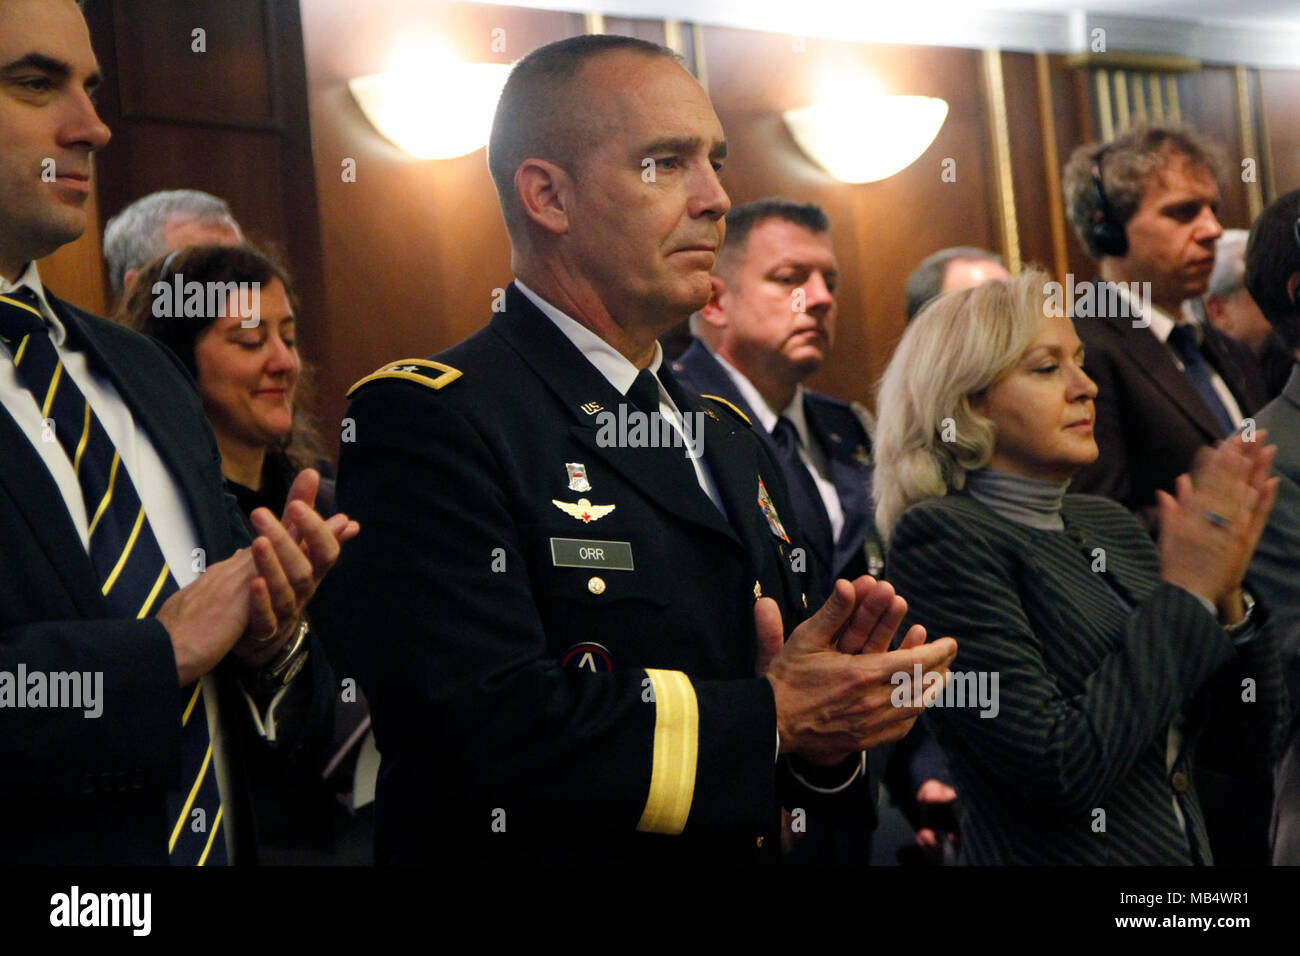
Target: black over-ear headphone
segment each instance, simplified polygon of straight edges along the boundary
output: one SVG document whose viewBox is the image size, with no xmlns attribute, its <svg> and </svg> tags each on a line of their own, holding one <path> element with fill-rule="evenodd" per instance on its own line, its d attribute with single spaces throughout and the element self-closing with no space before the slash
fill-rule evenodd
<svg viewBox="0 0 1300 956">
<path fill-rule="evenodd" d="M 1101 255 L 1121 257 L 1127 253 L 1128 243 L 1124 225 L 1116 219 L 1103 185 L 1103 171 L 1102 162 L 1106 153 L 1111 147 L 1107 144 L 1099 151 L 1094 159 L 1092 178 L 1102 218 L 1089 226 L 1089 237 L 1092 247 Z"/>
</svg>

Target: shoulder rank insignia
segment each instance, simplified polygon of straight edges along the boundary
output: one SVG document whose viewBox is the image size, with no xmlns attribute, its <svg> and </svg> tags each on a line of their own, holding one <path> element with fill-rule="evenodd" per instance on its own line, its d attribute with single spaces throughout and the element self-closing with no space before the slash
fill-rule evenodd
<svg viewBox="0 0 1300 956">
<path fill-rule="evenodd" d="M 760 509 L 764 515 L 773 534 L 779 537 L 787 543 L 791 543 L 763 481 L 759 476 L 758 483 L 758 502 Z"/>
<path fill-rule="evenodd" d="M 413 358 L 400 360 L 386 365 L 359 380 L 348 389 L 347 397 L 351 397 L 359 388 L 373 381 L 381 379 L 404 379 L 416 382 L 436 390 L 442 388 L 463 375 L 461 371 L 443 363 L 426 359 Z"/>
<path fill-rule="evenodd" d="M 717 402 L 727 407 L 748 426 L 752 427 L 752 420 L 734 404 L 728 400 L 719 396 L 710 394 L 701 394 L 702 398 Z"/>
<path fill-rule="evenodd" d="M 593 505 L 588 499 L 582 498 L 575 504 L 552 499 L 552 503 L 562 511 L 574 518 L 587 523 L 600 519 L 614 510 L 616 506 L 612 504 L 606 505 Z"/>
</svg>

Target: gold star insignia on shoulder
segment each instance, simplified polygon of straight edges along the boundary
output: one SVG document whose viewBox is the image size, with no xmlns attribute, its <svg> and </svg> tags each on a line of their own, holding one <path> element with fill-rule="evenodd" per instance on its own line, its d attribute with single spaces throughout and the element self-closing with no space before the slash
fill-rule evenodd
<svg viewBox="0 0 1300 956">
<path fill-rule="evenodd" d="M 719 403 L 727 408 L 748 426 L 752 427 L 752 422 L 748 416 L 738 408 L 735 404 L 728 400 L 719 396 L 711 394 L 702 394 L 701 398 Z"/>
<path fill-rule="evenodd" d="M 613 511 L 616 506 L 612 504 L 606 505 L 593 505 L 588 499 L 582 498 L 576 504 L 552 499 L 552 503 L 562 511 L 574 518 L 587 523 L 598 520 Z"/>
<path fill-rule="evenodd" d="M 443 363 L 425 359 L 403 359 L 386 365 L 359 380 L 350 387 L 346 397 L 350 397 L 359 389 L 370 382 L 382 379 L 403 379 L 424 385 L 435 390 L 439 390 L 462 376 L 461 371 Z"/>
</svg>

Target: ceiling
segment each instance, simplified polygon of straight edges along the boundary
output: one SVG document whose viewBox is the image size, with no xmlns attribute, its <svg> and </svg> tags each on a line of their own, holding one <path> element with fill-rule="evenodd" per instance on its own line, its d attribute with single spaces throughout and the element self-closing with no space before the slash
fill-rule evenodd
<svg viewBox="0 0 1300 956">
<path fill-rule="evenodd" d="M 1300 0 L 1096 0 L 1096 6 L 1082 7 L 1074 0 L 833 0 L 627 0 L 505 0 L 511 5 L 618 16 L 661 18 L 811 37 L 819 36 L 854 41 L 1070 52 L 1087 50 L 1097 27 L 1105 30 L 1107 49 L 1190 55 L 1206 61 L 1273 67 L 1300 68 Z"/>
</svg>

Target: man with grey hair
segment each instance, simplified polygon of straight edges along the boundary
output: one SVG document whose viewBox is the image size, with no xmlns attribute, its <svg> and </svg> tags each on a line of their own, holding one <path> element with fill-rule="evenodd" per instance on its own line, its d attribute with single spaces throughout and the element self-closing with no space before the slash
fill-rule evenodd
<svg viewBox="0 0 1300 956">
<path fill-rule="evenodd" d="M 929 301 L 943 293 L 969 288 L 991 279 L 1004 280 L 1010 276 L 1001 257 L 996 253 L 976 247 L 960 246 L 942 249 L 923 260 L 909 276 L 905 288 L 905 304 L 909 323 Z"/>
<path fill-rule="evenodd" d="M 206 244 L 237 245 L 243 242 L 243 233 L 228 204 L 220 198 L 199 190 L 179 189 L 151 193 L 130 204 L 109 220 L 104 230 L 103 253 L 107 264 L 110 283 L 115 296 L 121 298 L 140 268 L 152 260 L 184 246 Z"/>
<path fill-rule="evenodd" d="M 1243 229 L 1226 229 L 1217 244 L 1216 260 L 1207 291 L 1201 301 L 1206 320 L 1217 329 L 1248 347 L 1257 359 L 1265 385 L 1267 397 L 1271 399 L 1281 392 L 1292 370 L 1294 360 L 1245 286 L 1245 254 L 1249 232 Z"/>
</svg>

